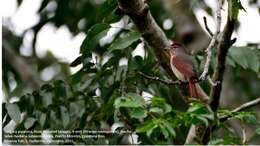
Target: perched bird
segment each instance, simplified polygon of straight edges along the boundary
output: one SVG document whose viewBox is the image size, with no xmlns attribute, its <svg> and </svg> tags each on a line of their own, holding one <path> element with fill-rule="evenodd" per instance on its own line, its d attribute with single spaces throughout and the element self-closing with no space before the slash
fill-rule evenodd
<svg viewBox="0 0 260 146">
<path fill-rule="evenodd" d="M 189 82 L 188 86 L 189 88 L 189 92 L 191 97 L 197 98 L 206 103 L 207 103 L 209 99 L 208 97 L 196 81 L 198 79 L 197 77 L 195 68 L 191 57 L 187 52 L 186 48 L 181 44 L 176 42 L 173 42 L 170 46 L 170 57 L 171 55 L 170 62 L 171 68 L 174 73 L 179 80 L 183 81 L 187 81 Z"/>
</svg>

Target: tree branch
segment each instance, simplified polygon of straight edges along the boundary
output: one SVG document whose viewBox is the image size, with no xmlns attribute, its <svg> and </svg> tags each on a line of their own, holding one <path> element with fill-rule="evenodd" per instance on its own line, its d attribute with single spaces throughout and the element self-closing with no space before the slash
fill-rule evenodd
<svg viewBox="0 0 260 146">
<path fill-rule="evenodd" d="M 237 112 L 248 109 L 249 108 L 253 107 L 259 104 L 260 104 L 260 97 L 256 99 L 243 104 L 242 105 L 238 107 L 231 111 L 233 112 Z"/>
<path fill-rule="evenodd" d="M 213 37 L 214 34 L 212 32 L 209 28 L 208 26 L 206 17 L 204 15 L 203 19 L 205 28 L 211 37 Z"/>
<path fill-rule="evenodd" d="M 212 99 L 211 103 L 210 101 L 210 105 L 211 109 L 215 112 L 215 119 L 218 118 L 216 112 L 219 106 L 220 99 L 220 95 L 222 90 L 222 85 L 224 74 L 225 68 L 225 64 L 226 58 L 228 51 L 228 49 L 232 46 L 236 39 L 231 39 L 232 34 L 234 30 L 235 24 L 237 20 L 237 18 L 233 18 L 232 11 L 233 10 L 228 10 L 227 21 L 221 37 L 217 46 L 217 64 L 214 70 L 213 79 L 214 82 L 218 82 L 219 83 L 215 86 L 212 86 L 210 94 L 210 96 Z M 206 131 L 204 135 L 202 140 L 203 144 L 207 144 L 209 140 L 210 136 L 210 135 L 214 129 L 214 125 L 203 129 Z M 228 6 L 230 8 L 232 8 L 232 4 L 231 6 L 229 1 Z"/>
<path fill-rule="evenodd" d="M 217 4 L 216 15 L 216 31 L 211 40 L 209 45 L 206 50 L 207 54 L 206 61 L 204 67 L 203 73 L 201 74 L 200 79 L 205 79 L 208 74 L 209 67 L 211 60 L 212 52 L 212 48 L 217 44 L 218 40 L 217 41 L 220 32 L 221 22 L 221 13 L 222 1 L 220 0 L 218 0 Z M 206 17 L 204 17 L 204 21 L 206 28 L 211 35 L 213 33 L 210 33 L 209 28 L 207 26 Z"/>
<path fill-rule="evenodd" d="M 4 40 L 3 41 L 3 47 L 2 45 L 3 51 L 3 57 L 17 72 L 23 81 L 29 85 L 32 89 L 36 89 L 40 87 L 40 80 L 36 78 L 34 72 L 25 61 L 25 60 L 16 54 L 10 46 L 8 42 Z"/>
<path fill-rule="evenodd" d="M 227 21 L 221 36 L 215 36 L 217 37 L 215 40 L 219 38 L 217 46 L 217 64 L 214 70 L 213 78 L 213 82 L 216 83 L 217 81 L 217 84 L 211 88 L 210 96 L 212 100 L 210 103 L 210 106 L 213 111 L 216 112 L 218 108 L 219 106 L 220 96 L 222 89 L 222 84 L 225 68 L 225 63 L 228 50 L 233 43 L 231 39 L 232 34 L 235 26 L 236 19 L 232 18 L 232 14 L 229 12 L 233 12 L 228 10 Z M 196 142 L 197 139 L 200 139 L 203 144 L 207 144 L 208 143 L 211 132 L 212 126 L 207 127 L 205 126 L 202 126 L 198 127 L 194 127 L 198 129 L 196 134 L 195 137 L 191 138 L 191 141 L 188 141 L 188 143 L 192 143 Z M 204 69 L 204 71 L 201 77 L 203 78 L 203 76 L 207 74 L 208 70 L 208 66 L 206 64 L 208 63 L 206 63 Z M 211 51 L 210 50 L 208 52 L 207 61 L 205 62 L 210 62 Z M 217 12 L 220 13 L 221 4 L 222 5 L 221 0 L 218 0 L 218 9 L 220 10 Z M 217 17 L 218 23 L 221 23 L 220 22 L 221 16 L 217 13 Z M 230 8 L 231 7 L 232 7 L 229 2 L 228 4 Z M 212 42 L 213 45 L 213 42 L 212 41 L 209 45 L 210 47 Z M 217 116 L 215 112 L 215 118 L 217 118 Z M 219 28 L 218 27 L 216 32 L 217 32 Z M 214 44 L 216 43 L 215 41 Z"/>
<path fill-rule="evenodd" d="M 175 85 L 186 84 L 189 82 L 185 82 L 178 80 L 174 81 L 170 80 L 165 80 L 158 78 L 160 77 L 155 77 L 147 75 L 141 72 L 138 72 L 138 74 L 139 74 L 143 77 L 149 80 L 157 81 L 167 85 Z"/>
<path fill-rule="evenodd" d="M 149 80 L 157 81 L 167 85 L 186 85 L 190 82 L 187 81 L 177 80 L 172 81 L 174 80 L 165 80 L 161 79 L 158 77 L 150 76 L 145 74 L 141 72 L 138 72 L 138 74 L 139 74 L 143 77 Z M 198 80 L 200 79 L 193 81 L 195 82 L 199 82 L 203 80 Z"/>
<path fill-rule="evenodd" d="M 260 104 L 260 97 L 258 98 L 253 100 L 245 103 L 241 105 L 233 110 L 232 109 L 232 113 L 233 113 L 245 110 L 253 107 L 259 104 Z M 228 115 L 228 116 L 221 117 L 219 118 L 220 122 L 224 122 L 224 121 L 228 120 L 228 118 L 232 117 Z"/>
<path fill-rule="evenodd" d="M 258 98 L 253 100 L 245 103 L 243 104 L 231 111 L 233 113 L 245 110 L 255 106 L 259 104 L 260 104 L 260 97 Z M 206 131 L 204 136 L 203 139 L 203 144 L 207 144 L 208 143 L 210 134 L 215 130 L 217 126 L 216 125 L 212 125 L 212 126 L 207 128 L 205 131 Z M 228 116 L 219 117 L 219 121 L 221 122 L 225 122 L 227 120 L 231 117 L 233 116 L 229 115 L 226 115 Z"/>
<path fill-rule="evenodd" d="M 229 19 L 229 15 L 231 15 L 232 14 L 228 14 L 228 19 L 225 27 L 223 32 L 223 36 L 222 36 L 218 45 L 217 48 L 218 53 L 217 54 L 217 64 L 214 70 L 213 79 L 214 82 L 220 82 L 217 85 L 212 87 L 210 95 L 212 98 L 210 105 L 213 111 L 216 111 L 219 105 L 220 95 L 222 88 L 222 83 L 225 69 L 225 65 L 226 57 L 228 50 L 232 44 L 231 43 L 231 38 L 234 28 L 236 20 L 234 19 Z"/>
<path fill-rule="evenodd" d="M 165 50 L 170 47 L 170 41 L 169 41 L 164 33 L 155 21 L 150 12 L 147 4 L 145 4 L 143 0 L 118 0 L 119 5 L 119 9 L 125 14 L 127 14 L 132 20 L 142 35 L 142 36 L 147 43 L 153 50 L 155 54 L 159 64 L 161 65 L 170 77 L 170 78 L 174 80 L 177 79 L 173 72 L 172 71 L 170 65 L 170 57 L 169 52 Z M 179 91 L 183 96 L 187 98 L 189 94 L 187 90 L 187 85 L 183 85 L 185 86 L 178 86 Z"/>
<path fill-rule="evenodd" d="M 175 81 L 176 77 L 172 71 L 169 63 L 170 57 L 169 52 L 165 51 L 164 50 L 169 47 L 170 43 L 166 37 L 166 36 L 159 26 L 157 24 L 151 14 L 146 4 L 144 4 L 143 0 L 118 0 L 119 4 L 119 9 L 124 13 L 128 15 L 132 20 L 142 34 L 142 36 L 147 43 L 153 50 L 160 64 L 165 70 L 170 77 Z M 187 85 L 183 86 L 179 86 L 178 90 L 182 93 L 184 97 L 188 97 L 189 95 L 187 91 Z"/>
</svg>

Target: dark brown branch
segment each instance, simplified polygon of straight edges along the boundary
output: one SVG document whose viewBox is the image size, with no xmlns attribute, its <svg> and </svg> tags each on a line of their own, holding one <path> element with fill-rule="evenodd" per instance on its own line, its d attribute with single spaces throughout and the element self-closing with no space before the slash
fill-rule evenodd
<svg viewBox="0 0 260 146">
<path fill-rule="evenodd" d="M 225 68 L 225 63 L 228 50 L 232 44 L 231 43 L 231 36 L 233 32 L 235 24 L 235 19 L 229 19 L 228 18 L 227 23 L 224 29 L 223 35 L 217 47 L 217 52 L 218 50 L 217 57 L 217 64 L 215 70 L 214 68 L 213 81 L 216 82 L 220 82 L 217 85 L 212 87 L 210 95 L 212 98 L 210 105 L 213 111 L 216 111 L 219 105 L 220 96 L 222 88 L 222 84 Z"/>
<path fill-rule="evenodd" d="M 211 30 L 210 30 L 208 26 L 206 17 L 204 15 L 203 19 L 205 28 L 211 37 L 213 37 L 213 34 Z"/>
<path fill-rule="evenodd" d="M 158 26 L 147 7 L 149 7 L 142 1 L 144 0 L 118 0 L 119 4 L 119 8 L 132 19 L 134 23 L 142 34 L 143 37 L 149 46 L 153 49 L 158 60 L 161 65 L 173 79 L 177 79 L 176 78 L 171 70 L 171 68 L 169 64 L 169 56 L 168 52 L 162 50 L 169 47 L 170 43 L 166 36 L 159 26 Z"/>
<path fill-rule="evenodd" d="M 227 22 L 223 31 L 222 35 L 218 41 L 217 48 L 217 64 L 214 70 L 213 78 L 213 82 L 217 82 L 219 83 L 215 85 L 217 86 L 212 86 L 210 94 L 210 96 L 212 100 L 210 103 L 210 106 L 213 111 L 216 112 L 218 108 L 219 106 L 220 96 L 222 89 L 222 85 L 225 68 L 225 63 L 228 50 L 229 49 L 232 44 L 233 46 L 234 41 L 231 40 L 231 38 L 234 28 L 236 21 L 236 19 L 232 18 L 232 14 L 230 14 L 230 11 L 228 11 Z M 198 130 L 199 131 L 204 131 L 199 133 L 193 138 L 195 139 L 202 139 L 202 143 L 205 144 L 207 144 L 209 140 L 210 135 L 212 132 L 212 126 L 208 127 L 203 127 Z M 218 19 L 222 17 L 221 16 L 217 16 Z M 217 116 L 215 112 L 215 118 L 217 118 Z M 220 0 L 219 3 L 220 5 Z"/>
<path fill-rule="evenodd" d="M 169 63 L 170 59 L 170 57 L 169 52 L 165 51 L 166 50 L 164 49 L 169 47 L 170 43 L 164 33 L 155 21 L 150 12 L 147 5 L 145 4 L 143 0 L 118 0 L 119 4 L 119 8 L 121 9 L 123 13 L 127 14 L 132 20 L 136 26 L 142 34 L 142 36 L 147 43 L 153 50 L 157 58 L 158 62 L 165 70 L 170 77 L 175 81 L 176 77 L 172 71 Z M 187 91 L 187 85 L 183 86 L 178 86 L 178 88 L 181 93 L 185 98 L 189 97 L 189 93 Z"/>
<path fill-rule="evenodd" d="M 211 110 L 212 109 L 215 113 L 215 119 L 218 118 L 216 112 L 219 106 L 221 92 L 222 90 L 222 85 L 224 74 L 225 68 L 225 64 L 226 58 L 228 51 L 229 48 L 233 45 L 234 41 L 233 42 L 231 38 L 234 30 L 235 24 L 237 20 L 231 17 L 233 15 L 229 13 L 228 12 L 227 21 L 227 22 L 223 31 L 223 33 L 221 37 L 217 46 L 217 64 L 214 70 L 213 79 L 214 82 L 216 82 L 220 83 L 215 86 L 212 86 L 210 94 L 210 96 L 212 100 L 210 103 Z M 204 136 L 202 140 L 203 144 L 207 144 L 209 140 L 210 136 L 214 129 L 214 125 L 204 129 L 206 131 Z"/>
<path fill-rule="evenodd" d="M 177 79 L 173 72 L 172 71 L 170 65 L 170 57 L 169 53 L 166 49 L 170 47 L 170 41 L 169 41 L 164 33 L 155 21 L 150 12 L 148 8 L 148 5 L 143 2 L 143 0 L 118 0 L 119 4 L 119 7 L 123 13 L 127 14 L 132 20 L 142 35 L 145 41 L 151 48 L 155 54 L 159 64 L 165 70 L 172 80 L 176 80 Z M 184 97 L 184 99 L 189 97 L 189 94 L 187 90 L 187 85 L 182 85 L 184 86 L 178 86 L 178 90 L 180 94 Z"/>
<path fill-rule="evenodd" d="M 222 1 L 220 0 L 216 0 L 217 5 L 216 14 L 216 30 L 214 34 L 212 36 L 212 38 L 206 50 L 207 54 L 207 55 L 203 71 L 199 78 L 201 80 L 207 79 L 206 78 L 207 76 L 210 83 L 211 83 L 212 87 L 215 87 L 221 85 L 219 81 L 218 80 L 214 80 L 212 81 L 210 77 L 208 75 L 209 68 L 211 60 L 213 46 L 214 48 L 219 42 L 218 37 L 219 39 L 221 24 L 221 13 Z M 200 145 L 203 141 L 203 138 L 205 134 L 206 131 L 207 133 L 207 127 L 203 125 L 192 125 L 190 129 L 186 139 L 185 144 L 193 144 L 198 142 Z M 204 21 L 206 29 L 208 28 L 207 25 L 206 17 L 204 17 Z M 213 34 L 212 33 L 210 30 L 211 34 Z M 233 30 L 232 28 L 232 30 L 231 33 Z"/>
</svg>

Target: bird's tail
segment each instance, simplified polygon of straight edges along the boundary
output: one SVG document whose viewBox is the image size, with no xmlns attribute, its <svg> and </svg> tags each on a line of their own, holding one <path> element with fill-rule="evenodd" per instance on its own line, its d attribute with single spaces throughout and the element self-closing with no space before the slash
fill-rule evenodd
<svg viewBox="0 0 260 146">
<path fill-rule="evenodd" d="M 207 103 L 209 102 L 209 98 L 203 90 L 199 85 L 199 84 L 195 82 L 191 79 L 189 81 L 189 88 L 190 96 L 195 98 L 199 98 L 202 102 Z"/>
</svg>

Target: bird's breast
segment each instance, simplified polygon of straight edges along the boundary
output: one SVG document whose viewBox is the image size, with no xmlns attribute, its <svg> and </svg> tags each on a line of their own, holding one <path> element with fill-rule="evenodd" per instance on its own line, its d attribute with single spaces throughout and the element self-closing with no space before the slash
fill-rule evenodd
<svg viewBox="0 0 260 146">
<path fill-rule="evenodd" d="M 170 62 L 171 68 L 172 70 L 175 75 L 178 79 L 182 81 L 186 81 L 186 79 L 184 75 L 174 66 L 173 61 L 175 56 L 173 55 L 171 58 L 171 64 Z"/>
</svg>

